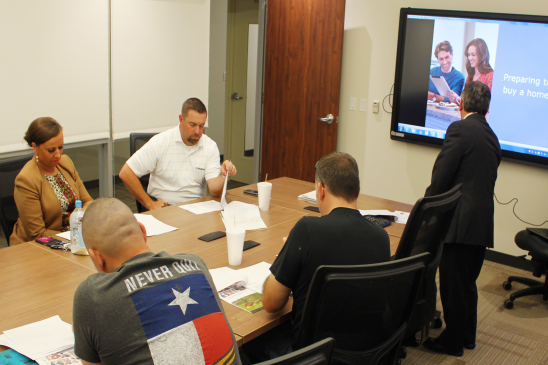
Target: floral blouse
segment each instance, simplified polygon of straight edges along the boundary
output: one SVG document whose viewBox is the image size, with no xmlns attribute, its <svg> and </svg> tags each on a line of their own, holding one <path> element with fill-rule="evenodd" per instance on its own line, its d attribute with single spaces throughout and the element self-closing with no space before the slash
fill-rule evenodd
<svg viewBox="0 0 548 365">
<path fill-rule="evenodd" d="M 50 184 L 54 191 L 60 203 L 62 210 L 62 231 L 68 231 L 70 228 L 70 216 L 75 208 L 75 203 L 77 198 L 75 193 L 61 172 L 59 172 L 56 176 L 44 175 Z"/>
</svg>

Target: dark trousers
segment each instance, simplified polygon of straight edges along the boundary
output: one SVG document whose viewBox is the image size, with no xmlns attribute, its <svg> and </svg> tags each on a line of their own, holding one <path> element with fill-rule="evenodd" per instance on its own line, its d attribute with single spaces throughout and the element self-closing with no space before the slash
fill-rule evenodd
<svg viewBox="0 0 548 365">
<path fill-rule="evenodd" d="M 476 283 L 482 267 L 485 255 L 486 247 L 481 246 L 450 243 L 445 243 L 439 268 L 440 282 L 440 295 L 442 302 L 446 328 L 439 337 L 442 344 L 450 351 L 462 351 L 464 343 L 470 344 L 475 342 L 476 338 L 478 293 Z"/>
</svg>

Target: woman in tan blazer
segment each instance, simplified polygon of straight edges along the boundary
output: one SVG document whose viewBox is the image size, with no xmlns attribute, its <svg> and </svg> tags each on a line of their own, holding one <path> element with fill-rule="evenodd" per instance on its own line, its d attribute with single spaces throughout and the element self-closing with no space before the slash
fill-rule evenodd
<svg viewBox="0 0 548 365">
<path fill-rule="evenodd" d="M 23 168 L 16 178 L 15 182 L 14 197 L 18 210 L 19 216 L 10 239 L 10 246 L 45 236 L 52 236 L 70 229 L 69 221 L 70 215 L 74 209 L 76 200 L 81 200 L 84 210 L 92 201 L 70 158 L 62 153 L 64 141 L 61 125 L 51 117 L 39 118 L 32 122 L 27 131 L 25 137 L 26 142 L 34 149 L 35 155 Z"/>
</svg>

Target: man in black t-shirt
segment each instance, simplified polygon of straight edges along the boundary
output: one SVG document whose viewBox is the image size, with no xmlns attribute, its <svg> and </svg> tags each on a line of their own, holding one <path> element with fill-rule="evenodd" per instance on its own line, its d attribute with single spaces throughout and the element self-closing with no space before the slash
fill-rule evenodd
<svg viewBox="0 0 548 365">
<path fill-rule="evenodd" d="M 266 312 L 276 312 L 285 306 L 292 291 L 293 294 L 292 320 L 290 334 L 279 333 L 276 339 L 268 338 L 267 344 L 268 348 L 261 355 L 254 351 L 251 356 L 262 357 L 270 357 L 280 356 L 293 350 L 299 323 L 300 323 L 308 290 L 313 276 L 317 268 L 322 265 L 356 265 L 382 262 L 390 260 L 390 247 L 388 235 L 386 231 L 363 217 L 357 209 L 357 199 L 359 195 L 360 187 L 358 166 L 354 158 L 346 153 L 335 152 L 321 158 L 316 165 L 315 187 L 317 201 L 322 217 L 302 217 L 291 231 L 280 253 L 271 268 L 271 275 L 266 279 L 263 290 L 263 304 Z"/>
</svg>

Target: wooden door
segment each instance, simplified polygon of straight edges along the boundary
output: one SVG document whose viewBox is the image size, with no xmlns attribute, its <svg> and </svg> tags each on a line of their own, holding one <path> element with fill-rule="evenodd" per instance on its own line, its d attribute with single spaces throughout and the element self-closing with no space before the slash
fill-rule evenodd
<svg viewBox="0 0 548 365">
<path fill-rule="evenodd" d="M 345 0 L 267 0 L 267 11 L 265 63 L 262 139 L 261 168 L 261 181 L 268 172 L 268 179 L 285 176 L 314 182 L 314 168 L 316 161 L 324 155 L 336 150 L 342 55 L 342 48 L 344 24 Z M 329 114 L 333 115 L 334 120 L 331 125 L 317 119 L 324 118 Z"/>
</svg>

